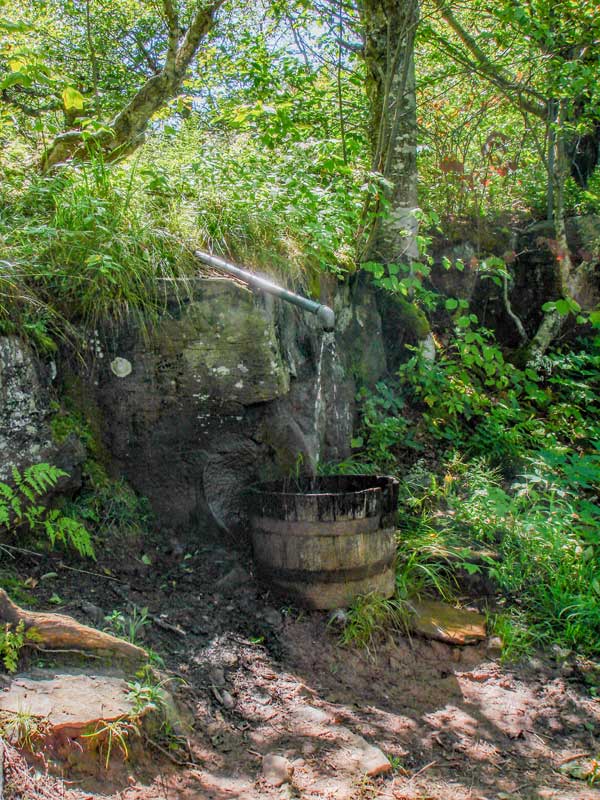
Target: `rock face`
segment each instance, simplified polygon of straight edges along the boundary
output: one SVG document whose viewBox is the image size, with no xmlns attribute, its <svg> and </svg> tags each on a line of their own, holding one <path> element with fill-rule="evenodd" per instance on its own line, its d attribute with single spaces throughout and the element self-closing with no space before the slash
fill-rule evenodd
<svg viewBox="0 0 600 800">
<path fill-rule="evenodd" d="M 47 426 L 48 404 L 48 394 L 42 370 L 31 350 L 16 337 L 0 336 L 0 477 L 6 477 L 11 456 L 16 460 L 12 463 L 41 461 L 40 455 L 49 445 L 49 431 Z"/>
<path fill-rule="evenodd" d="M 182 305 L 173 305 L 147 337 L 137 327 L 101 332 L 101 358 L 97 356 L 85 366 L 73 365 L 86 402 L 98 409 L 104 446 L 118 469 L 140 493 L 148 497 L 163 527 L 183 532 L 192 529 L 200 536 L 223 535 L 223 531 L 239 534 L 244 528 L 244 490 L 250 483 L 313 469 L 318 460 L 338 460 L 348 455 L 355 413 L 356 377 L 371 384 L 383 375 L 386 365 L 381 339 L 381 321 L 372 296 L 366 294 L 353 303 L 348 289 L 338 292 L 334 302 L 338 317 L 335 334 L 324 334 L 315 318 L 286 303 L 253 293 L 230 279 L 201 279 L 193 298 Z"/>
<path fill-rule="evenodd" d="M 44 366 L 31 349 L 16 336 L 0 336 L 0 481 L 10 477 L 11 466 L 22 468 L 34 463 L 47 461 L 69 473 L 69 477 L 62 479 L 58 488 L 63 491 L 75 488 L 80 484 L 80 468 L 84 455 L 83 448 L 76 438 L 71 438 L 59 445 L 53 443 L 49 424 L 52 375 L 56 369 L 54 365 Z"/>
</svg>

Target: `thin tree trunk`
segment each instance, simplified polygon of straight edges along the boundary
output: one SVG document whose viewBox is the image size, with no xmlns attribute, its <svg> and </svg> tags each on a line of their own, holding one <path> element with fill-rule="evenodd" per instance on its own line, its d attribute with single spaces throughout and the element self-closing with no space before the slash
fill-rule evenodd
<svg viewBox="0 0 600 800">
<path fill-rule="evenodd" d="M 555 254 L 558 288 L 563 298 L 571 296 L 573 275 L 574 271 L 566 231 L 566 217 L 564 199 L 565 182 L 570 172 L 570 168 L 566 153 L 564 127 L 567 117 L 567 100 L 561 99 L 556 106 L 556 120 L 554 125 L 553 146 L 553 157 L 548 160 L 553 169 L 551 179 L 553 188 L 552 195 L 554 203 L 553 216 L 556 243 Z M 542 356 L 561 332 L 565 318 L 555 310 L 546 312 L 528 348 L 528 354 L 531 359 Z"/>
<path fill-rule="evenodd" d="M 370 231 L 362 256 L 362 260 L 374 259 L 386 263 L 410 260 L 418 256 L 416 239 L 417 223 L 415 212 L 417 204 L 416 137 L 417 133 L 414 60 L 414 37 L 419 14 L 418 0 L 364 0 L 361 6 L 365 43 L 364 49 L 367 72 L 367 90 L 370 106 L 370 138 L 372 158 L 372 170 L 380 175 L 381 184 L 374 199 L 366 210 Z"/>
</svg>

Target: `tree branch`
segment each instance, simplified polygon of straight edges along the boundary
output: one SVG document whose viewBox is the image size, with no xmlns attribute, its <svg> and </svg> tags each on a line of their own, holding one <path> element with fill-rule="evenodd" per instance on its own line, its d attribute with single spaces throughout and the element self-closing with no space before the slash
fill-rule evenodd
<svg viewBox="0 0 600 800">
<path fill-rule="evenodd" d="M 114 160 L 130 152 L 141 144 L 152 116 L 180 91 L 185 76 L 202 40 L 214 25 L 216 13 L 225 0 L 213 0 L 209 3 L 200 3 L 181 42 L 181 31 L 175 9 L 170 0 L 164 0 L 165 14 L 169 28 L 168 36 L 169 40 L 167 55 L 162 69 L 146 81 L 127 104 L 109 123 L 109 130 L 90 135 L 84 140 L 83 132 L 76 130 L 68 131 L 56 137 L 42 158 L 41 169 L 45 172 L 57 165 L 75 157 L 84 158 L 93 147 L 99 149 L 108 160 Z"/>
<path fill-rule="evenodd" d="M 454 15 L 445 0 L 434 0 L 436 6 L 443 18 L 474 58 L 477 69 L 523 110 L 545 120 L 547 116 L 547 106 L 545 100 L 537 93 L 532 91 L 515 80 L 491 60 L 477 43 L 475 39 L 460 23 Z"/>
</svg>

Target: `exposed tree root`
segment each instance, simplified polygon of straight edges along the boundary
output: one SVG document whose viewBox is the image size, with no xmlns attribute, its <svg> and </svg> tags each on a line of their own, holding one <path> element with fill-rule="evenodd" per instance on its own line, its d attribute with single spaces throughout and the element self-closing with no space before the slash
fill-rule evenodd
<svg viewBox="0 0 600 800">
<path fill-rule="evenodd" d="M 44 612 L 32 612 L 22 608 L 13 603 L 4 590 L 0 589 L 0 622 L 9 623 L 16 627 L 22 620 L 26 630 L 34 628 L 38 637 L 37 643 L 47 649 L 72 649 L 80 651 L 100 651 L 131 660 L 141 661 L 148 657 L 145 650 L 129 642 L 82 624 L 67 615 Z"/>
</svg>

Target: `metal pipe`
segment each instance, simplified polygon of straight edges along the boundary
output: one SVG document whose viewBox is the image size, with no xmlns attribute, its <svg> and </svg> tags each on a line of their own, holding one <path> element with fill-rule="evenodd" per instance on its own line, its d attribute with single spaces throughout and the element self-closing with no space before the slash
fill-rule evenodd
<svg viewBox="0 0 600 800">
<path fill-rule="evenodd" d="M 220 258 L 196 249 L 193 253 L 197 259 L 205 264 L 224 271 L 237 277 L 247 284 L 267 292 L 316 315 L 325 331 L 333 331 L 335 326 L 335 313 L 330 307 L 294 293 L 252 273 L 246 271 Z"/>
</svg>

